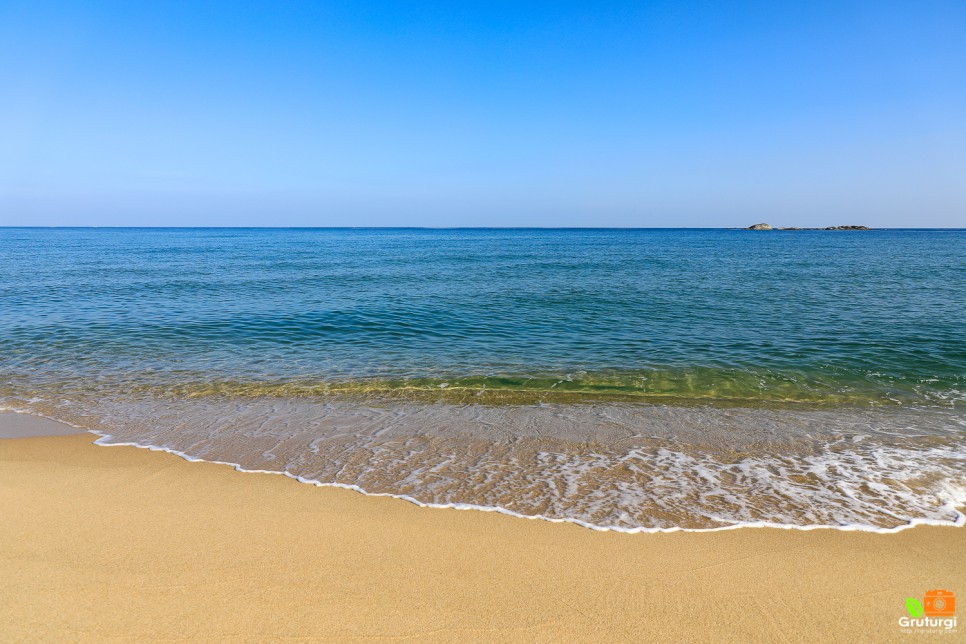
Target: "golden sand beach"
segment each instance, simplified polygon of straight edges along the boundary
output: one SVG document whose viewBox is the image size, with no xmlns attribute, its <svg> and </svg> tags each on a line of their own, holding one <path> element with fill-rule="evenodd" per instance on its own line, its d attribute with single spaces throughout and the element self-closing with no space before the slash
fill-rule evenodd
<svg viewBox="0 0 966 644">
<path fill-rule="evenodd" d="M 966 592 L 966 530 L 950 527 L 919 527 L 894 534 L 749 528 L 711 533 L 622 534 L 474 511 L 425 509 L 397 499 L 369 497 L 344 489 L 311 487 L 281 476 L 241 473 L 222 465 L 188 462 L 174 455 L 134 448 L 94 446 L 91 434 L 0 439 L 0 641 L 115 640 L 468 641 L 908 641 L 898 626 L 906 598 L 937 588 Z"/>
</svg>

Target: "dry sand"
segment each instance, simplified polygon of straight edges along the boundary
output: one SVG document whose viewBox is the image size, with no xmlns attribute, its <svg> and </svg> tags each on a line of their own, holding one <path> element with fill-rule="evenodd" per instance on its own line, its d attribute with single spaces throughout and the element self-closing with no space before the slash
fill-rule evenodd
<svg viewBox="0 0 966 644">
<path fill-rule="evenodd" d="M 0 440 L 0 641 L 118 639 L 292 640 L 631 641 L 653 640 L 810 641 L 909 641 L 896 623 L 904 611 L 904 599 L 940 587 L 966 595 L 966 529 L 924 526 L 894 534 L 746 529 L 713 533 L 627 534 L 595 532 L 572 525 L 532 521 L 483 512 L 425 509 L 394 499 L 368 497 L 346 490 L 308 486 L 280 476 L 238 473 L 226 466 L 187 462 L 175 456 L 128 447 L 97 447 L 89 435 Z"/>
</svg>

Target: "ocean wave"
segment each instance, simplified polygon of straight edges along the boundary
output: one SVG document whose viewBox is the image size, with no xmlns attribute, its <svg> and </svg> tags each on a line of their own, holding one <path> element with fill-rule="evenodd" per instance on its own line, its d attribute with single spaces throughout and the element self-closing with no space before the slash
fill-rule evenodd
<svg viewBox="0 0 966 644">
<path fill-rule="evenodd" d="M 307 483 L 348 488 L 369 494 L 397 497 L 425 506 L 484 510 L 626 532 L 726 529 L 747 526 L 845 529 L 890 532 L 917 524 L 964 525 L 960 508 L 966 501 L 966 443 L 963 439 L 964 420 L 959 414 L 872 410 L 774 410 L 687 408 L 629 404 L 520 406 L 506 407 L 401 404 L 367 407 L 349 403 L 320 404 L 297 400 L 163 400 L 144 398 L 53 405 L 38 400 L 17 409 L 67 419 L 98 434 L 100 445 L 125 444 L 171 452 L 184 458 L 229 464 L 240 470 L 282 474 Z"/>
</svg>

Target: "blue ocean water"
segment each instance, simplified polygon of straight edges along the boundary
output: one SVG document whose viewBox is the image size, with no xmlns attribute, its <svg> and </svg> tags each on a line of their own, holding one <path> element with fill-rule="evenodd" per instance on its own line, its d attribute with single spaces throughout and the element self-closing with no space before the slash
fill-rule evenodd
<svg viewBox="0 0 966 644">
<path fill-rule="evenodd" d="M 750 401 L 773 400 L 870 403 L 963 401 L 966 383 L 966 232 L 957 230 L 807 231 L 679 230 L 161 229 L 3 229 L 0 233 L 0 375 L 28 388 L 34 383 L 80 384 L 103 380 L 113 384 L 170 387 L 219 383 L 220 387 L 334 386 L 363 391 L 393 389 L 424 390 L 525 392 L 541 400 L 562 393 Z"/>
<path fill-rule="evenodd" d="M 703 529 L 749 524 L 854 526 L 885 530 L 919 522 L 962 523 L 958 507 L 966 498 L 966 232 L 959 230 L 856 231 L 416 229 L 46 229 L 0 228 L 0 407 L 55 417 L 108 434 L 108 441 L 160 447 L 194 456 L 443 505 L 469 505 L 617 529 Z"/>
</svg>

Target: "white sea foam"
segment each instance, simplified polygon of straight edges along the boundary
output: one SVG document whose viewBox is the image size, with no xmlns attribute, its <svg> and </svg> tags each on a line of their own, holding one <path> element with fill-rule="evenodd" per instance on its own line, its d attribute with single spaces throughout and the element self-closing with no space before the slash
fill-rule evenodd
<svg viewBox="0 0 966 644">
<path fill-rule="evenodd" d="M 911 418 L 895 415 L 840 419 L 839 431 L 816 437 L 814 429 L 843 412 L 821 415 L 805 425 L 783 421 L 781 412 L 699 410 L 696 416 L 662 408 L 601 409 L 531 408 L 515 411 L 484 409 L 313 409 L 312 424 L 300 402 L 220 405 L 217 414 L 191 415 L 183 405 L 165 415 L 143 416 L 143 424 L 129 425 L 121 419 L 149 411 L 139 404 L 136 408 L 113 407 L 113 415 L 100 410 L 101 424 L 78 423 L 99 436 L 97 445 L 125 445 L 172 453 L 188 460 L 225 464 L 244 472 L 280 474 L 304 483 L 402 499 L 423 507 L 469 509 L 629 533 L 724 530 L 745 527 L 768 527 L 803 530 L 830 529 L 891 533 L 918 525 L 963 526 L 966 518 L 959 508 L 966 504 L 965 449 L 960 435 L 917 430 L 897 441 L 893 439 Z M 682 426 L 654 434 L 658 426 L 640 426 L 642 415 L 660 420 L 691 418 L 707 431 L 725 416 L 740 423 L 756 418 L 754 431 L 739 437 L 740 449 L 734 451 L 711 440 L 696 445 L 694 432 Z M 593 417 L 598 425 L 586 441 L 571 435 L 578 422 Z M 450 417 L 448 432 L 424 421 L 441 413 Z M 764 442 L 761 437 L 783 433 L 790 434 L 788 444 Z M 540 424 L 550 417 L 557 419 L 552 432 Z M 840 430 L 845 426 L 864 430 L 853 435 Z M 630 433 L 622 433 L 633 420 L 639 423 Z M 106 428 L 111 419 L 121 431 Z M 938 423 L 948 430 L 948 418 Z"/>
</svg>

